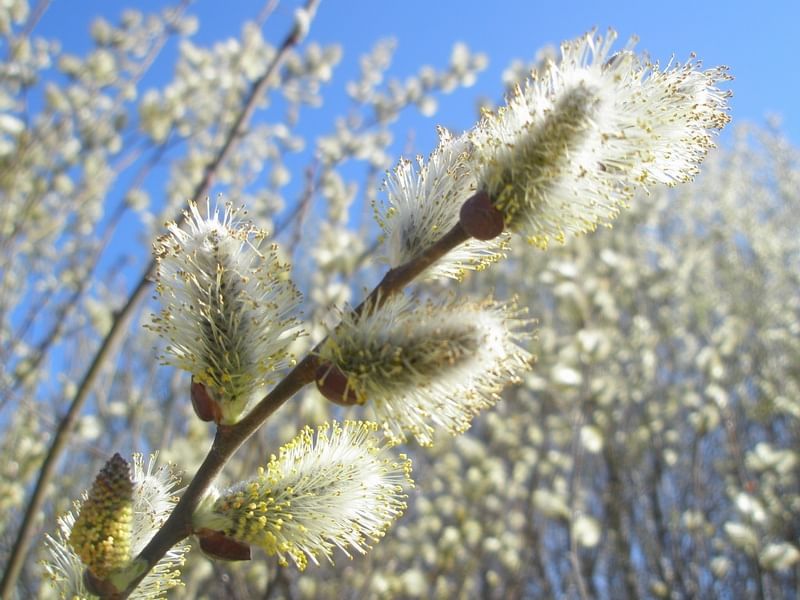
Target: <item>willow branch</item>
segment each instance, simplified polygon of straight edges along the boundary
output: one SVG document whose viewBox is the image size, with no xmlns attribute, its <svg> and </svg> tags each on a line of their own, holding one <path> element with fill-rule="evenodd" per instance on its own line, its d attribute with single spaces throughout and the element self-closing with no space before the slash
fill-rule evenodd
<svg viewBox="0 0 800 600">
<path fill-rule="evenodd" d="M 208 454 L 168 519 L 136 559 L 145 563 L 145 570 L 114 598 L 126 598 L 169 549 L 192 533 L 192 516 L 211 484 L 232 456 L 245 441 L 262 426 L 267 419 L 288 400 L 306 385 L 313 382 L 319 365 L 318 351 L 325 342 L 327 337 L 316 346 L 239 422 L 231 426 L 220 425 Z M 470 237 L 459 222 L 437 242 L 416 258 L 387 272 L 381 281 L 352 312 L 359 315 L 366 306 L 380 306 L 391 296 L 397 293 L 438 260 Z"/>
</svg>

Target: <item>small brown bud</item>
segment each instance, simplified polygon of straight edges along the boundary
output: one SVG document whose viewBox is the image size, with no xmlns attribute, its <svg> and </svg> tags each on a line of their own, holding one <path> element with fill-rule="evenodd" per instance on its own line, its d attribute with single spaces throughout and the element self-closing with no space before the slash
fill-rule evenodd
<svg viewBox="0 0 800 600">
<path fill-rule="evenodd" d="M 504 216 L 492 203 L 491 199 L 486 191 L 482 190 L 472 196 L 462 205 L 460 213 L 460 223 L 464 230 L 473 238 L 484 241 L 493 239 L 502 233 L 504 229 Z"/>
<path fill-rule="evenodd" d="M 192 379 L 191 388 L 191 397 L 192 405 L 196 414 L 202 421 L 219 423 L 222 418 L 222 412 L 218 403 L 213 399 L 204 385 Z"/>
<path fill-rule="evenodd" d="M 112 597 L 120 591 L 108 580 L 98 578 L 90 569 L 86 569 L 83 574 L 83 581 L 87 591 L 96 596 L 101 597 Z"/>
<path fill-rule="evenodd" d="M 315 377 L 318 389 L 325 398 L 336 404 L 344 406 L 350 406 L 360 404 L 354 389 L 348 385 L 348 378 L 339 368 L 334 365 L 329 363 L 325 363 L 318 368 L 315 374 Z"/>
<path fill-rule="evenodd" d="M 204 529 L 197 533 L 199 539 L 200 547 L 204 554 L 213 559 L 231 561 L 246 561 L 251 559 L 251 550 L 249 545 L 238 541 L 226 536 L 221 532 Z"/>
</svg>

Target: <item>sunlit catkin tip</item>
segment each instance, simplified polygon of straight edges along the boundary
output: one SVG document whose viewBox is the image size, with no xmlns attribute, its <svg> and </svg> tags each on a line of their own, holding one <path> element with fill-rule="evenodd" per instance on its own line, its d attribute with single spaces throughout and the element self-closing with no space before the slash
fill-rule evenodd
<svg viewBox="0 0 800 600">
<path fill-rule="evenodd" d="M 433 245 L 458 223 L 462 206 L 477 190 L 476 174 L 469 164 L 469 156 L 472 151 L 471 143 L 466 135 L 455 137 L 441 128 L 439 144 L 426 162 L 419 156 L 415 162 L 403 160 L 386 176 L 385 187 L 388 198 L 386 203 L 376 207 L 376 218 L 386 234 L 386 259 L 393 268 L 416 258 Z M 460 280 L 468 270 L 482 270 L 505 256 L 510 236 L 501 234 L 502 230 L 492 237 L 475 237 L 458 246 L 425 271 L 424 278 L 447 277 Z"/>
<path fill-rule="evenodd" d="M 69 538 L 69 543 L 87 568 L 98 578 L 105 578 L 111 572 L 124 566 L 131 559 L 131 546 L 133 511 L 133 485 L 130 478 L 130 469 L 128 463 L 119 454 L 115 454 L 105 465 L 97 476 L 80 511 Z"/>
<path fill-rule="evenodd" d="M 487 113 L 470 135 L 479 189 L 485 190 L 503 214 L 508 228 L 525 236 L 533 244 L 545 249 L 552 241 L 563 242 L 567 236 L 592 231 L 599 225 L 610 223 L 638 189 L 654 184 L 670 185 L 692 179 L 713 142 L 713 136 L 729 121 L 727 100 L 729 93 L 718 89 L 717 83 L 729 79 L 724 68 L 701 70 L 699 62 L 672 63 L 663 68 L 633 53 L 633 40 L 620 52 L 610 54 L 617 35 L 611 30 L 605 38 L 592 33 L 562 45 L 560 60 L 549 62 L 512 95 L 500 110 Z"/>
<path fill-rule="evenodd" d="M 306 427 L 260 470 L 256 477 L 209 496 L 202 502 L 193 519 L 194 528 L 207 537 L 210 530 L 239 542 L 261 547 L 270 555 L 277 555 L 283 565 L 290 557 L 301 570 L 310 560 L 316 564 L 322 556 L 331 561 L 335 546 L 351 557 L 351 551 L 364 553 L 383 536 L 388 527 L 405 509 L 406 490 L 414 485 L 410 477 L 410 462 L 404 455 L 394 456 L 380 441 L 376 433 L 377 423 L 348 421 L 323 425 L 315 431 Z"/>
<path fill-rule="evenodd" d="M 267 234 L 240 218 L 240 213 L 229 205 L 224 208 L 206 206 L 207 217 L 202 216 L 197 205 L 191 204 L 182 226 L 173 223 L 154 246 L 158 261 L 157 286 L 163 305 L 161 313 L 154 317 L 150 327 L 168 342 L 163 359 L 167 363 L 192 373 L 194 385 L 192 399 L 199 416 L 203 419 L 229 424 L 237 422 L 251 401 L 258 398 L 292 360 L 287 347 L 300 334 L 295 316 L 300 296 L 289 277 L 290 267 L 279 260 L 277 246 L 261 247 Z"/>
<path fill-rule="evenodd" d="M 522 346 L 532 335 L 532 323 L 512 304 L 504 304 L 490 300 L 481 303 L 453 302 L 442 304 L 420 304 L 400 294 L 389 299 L 377 308 L 369 306 L 359 315 L 346 314 L 320 350 L 320 359 L 333 365 L 346 377 L 346 383 L 340 385 L 367 407 L 393 441 L 401 441 L 410 433 L 424 446 L 432 443 L 437 429 L 456 435 L 467 429 L 473 417 L 481 410 L 493 405 L 503 387 L 529 368 L 531 356 Z"/>
</svg>

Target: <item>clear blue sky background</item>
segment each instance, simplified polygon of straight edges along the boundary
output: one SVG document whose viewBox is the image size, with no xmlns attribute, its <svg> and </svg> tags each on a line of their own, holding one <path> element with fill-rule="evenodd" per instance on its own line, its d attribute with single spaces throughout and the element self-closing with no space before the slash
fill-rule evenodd
<svg viewBox="0 0 800 600">
<path fill-rule="evenodd" d="M 572 38 L 593 27 L 617 29 L 623 40 L 636 33 L 640 38 L 639 48 L 663 62 L 673 55 L 684 61 L 693 51 L 709 66 L 728 64 L 735 79 L 730 85 L 735 95 L 732 101 L 734 121 L 746 120 L 764 123 L 765 114 L 781 115 L 788 137 L 797 145 L 800 141 L 798 57 L 800 53 L 800 0 L 732 1 L 674 0 L 668 1 L 576 0 L 549 2 L 514 0 L 323 0 L 310 37 L 322 43 L 341 42 L 346 50 L 338 72 L 341 81 L 357 73 L 358 57 L 382 37 L 394 36 L 399 43 L 393 71 L 400 77 L 413 73 L 420 64 L 445 65 L 454 41 L 465 41 L 473 50 L 487 52 L 491 63 L 476 85 L 473 94 L 498 99 L 501 89 L 500 74 L 513 58 L 531 59 L 540 47 Z M 92 17 L 102 13 L 113 22 L 124 7 L 134 6 L 144 11 L 155 10 L 164 5 L 163 1 L 54 0 L 38 32 L 63 39 L 66 49 L 88 49 L 87 29 Z M 211 42 L 239 34 L 241 22 L 255 15 L 263 4 L 261 0 L 195 0 L 190 10 L 200 18 L 199 43 Z M 474 118 L 474 106 L 461 95 L 449 102 L 445 98 L 434 121 L 456 128 L 467 128 Z M 265 28 L 266 38 L 276 42 L 284 35 L 297 1 L 283 0 Z M 150 82 L 169 76 L 171 65 L 163 59 Z M 419 124 L 420 133 L 433 132 L 433 123 Z"/>
</svg>

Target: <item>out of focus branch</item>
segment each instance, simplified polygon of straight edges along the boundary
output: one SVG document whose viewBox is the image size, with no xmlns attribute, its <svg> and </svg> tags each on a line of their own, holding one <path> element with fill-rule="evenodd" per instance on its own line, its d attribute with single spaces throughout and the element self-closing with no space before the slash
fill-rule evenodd
<svg viewBox="0 0 800 600">
<path fill-rule="evenodd" d="M 57 429 L 41 468 L 37 482 L 29 501 L 0 586 L 0 598 L 10 597 L 20 572 L 31 541 L 36 516 L 40 513 L 45 497 L 45 492 L 53 476 L 57 462 L 66 447 L 76 420 L 82 409 L 100 372 L 114 354 L 114 350 L 122 340 L 128 325 L 136 309 L 149 292 L 151 275 L 156 262 L 151 260 L 124 305 L 118 313 L 109 331 L 101 343 L 68 408 Z M 241 138 L 261 97 L 273 80 L 276 72 L 292 48 L 302 41 L 301 33 L 296 26 L 282 43 L 263 75 L 253 82 L 238 115 L 216 155 L 206 167 L 203 176 L 194 189 L 191 200 L 198 202 L 207 194 L 219 169 L 226 161 Z M 308 0 L 305 7 L 309 15 L 314 15 L 319 0 Z"/>
</svg>

